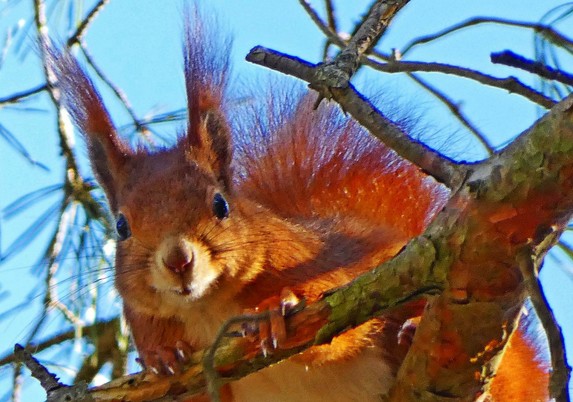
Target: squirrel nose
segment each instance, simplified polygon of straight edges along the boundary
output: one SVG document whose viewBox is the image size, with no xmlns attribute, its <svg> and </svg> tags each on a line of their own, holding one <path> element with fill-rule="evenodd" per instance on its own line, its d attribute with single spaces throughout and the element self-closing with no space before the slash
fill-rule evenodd
<svg viewBox="0 0 573 402">
<path fill-rule="evenodd" d="M 173 272 L 177 274 L 181 274 L 187 272 L 192 268 L 193 262 L 193 253 L 190 247 L 185 244 L 179 244 L 170 249 L 163 258 L 163 263 L 166 268 Z"/>
</svg>

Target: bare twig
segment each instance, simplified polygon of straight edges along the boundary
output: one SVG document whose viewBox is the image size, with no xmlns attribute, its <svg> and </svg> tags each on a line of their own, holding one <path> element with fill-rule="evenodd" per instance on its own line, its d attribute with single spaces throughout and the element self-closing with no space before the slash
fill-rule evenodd
<svg viewBox="0 0 573 402">
<path fill-rule="evenodd" d="M 486 85 L 506 90 L 512 93 L 518 94 L 543 107 L 549 109 L 554 106 L 557 102 L 527 86 L 514 77 L 502 78 L 496 78 L 472 69 L 441 63 L 411 62 L 405 61 L 395 61 L 387 63 L 376 62 L 370 59 L 367 64 L 379 71 L 390 73 L 405 72 L 437 72 L 461 77 L 470 79 Z"/>
<path fill-rule="evenodd" d="M 61 344 L 63 342 L 74 339 L 77 333 L 75 330 L 70 330 L 54 336 L 36 344 L 30 344 L 24 348 L 31 352 L 37 353 L 47 349 L 55 345 Z M 117 317 L 106 321 L 101 321 L 84 327 L 82 332 L 84 336 L 91 336 L 94 332 L 96 335 L 100 333 L 106 332 L 108 327 L 119 328 L 119 318 Z M 8 354 L 0 359 L 0 367 L 14 362 L 16 358 L 14 354 Z"/>
<path fill-rule="evenodd" d="M 337 25 L 338 26 L 335 14 L 335 9 L 334 4 L 332 0 L 324 0 L 328 27 L 333 33 L 338 31 Z M 332 43 L 327 36 L 325 43 L 323 51 L 323 56 L 321 60 L 326 61 L 328 57 L 328 51 Z M 303 2 L 307 5 L 309 3 Z"/>
<path fill-rule="evenodd" d="M 345 88 L 351 78 L 359 67 L 361 58 L 366 53 L 374 46 L 386 29 L 390 22 L 400 9 L 406 5 L 409 0 L 387 0 L 374 3 L 367 17 L 341 51 L 333 61 L 325 63 L 319 67 L 316 73 L 316 77 L 312 85 L 324 88 Z M 307 1 L 301 0 L 301 4 Z"/>
<path fill-rule="evenodd" d="M 87 62 L 104 83 L 107 85 L 121 102 L 133 121 L 136 131 L 145 134 L 146 130 L 147 130 L 145 126 L 135 113 L 128 99 L 124 92 L 111 81 L 106 75 L 97 65 L 91 56 L 87 49 L 85 45 L 82 44 L 80 47 L 85 57 Z"/>
<path fill-rule="evenodd" d="M 459 30 L 467 28 L 479 24 L 490 23 L 530 29 L 540 34 L 551 42 L 560 46 L 573 47 L 573 41 L 557 31 L 548 25 L 525 22 L 504 19 L 491 17 L 476 17 L 465 21 L 430 35 L 419 37 L 408 44 L 403 48 L 401 53 L 405 54 L 418 45 L 430 42 L 443 37 Z"/>
<path fill-rule="evenodd" d="M 71 387 L 66 386 L 59 382 L 56 376 L 50 372 L 42 365 L 22 346 L 16 344 L 14 351 L 17 359 L 25 364 L 31 372 L 32 376 L 39 380 L 47 395 L 47 402 L 62 402 L 66 401 L 85 402 L 93 402 L 93 398 L 87 393 L 87 385 L 83 382 Z"/>
<path fill-rule="evenodd" d="M 439 181 L 451 188 L 456 188 L 462 181 L 466 171 L 465 166 L 459 164 L 431 149 L 422 143 L 406 135 L 392 122 L 388 119 L 366 99 L 355 90 L 350 84 L 347 88 L 342 89 L 332 88 L 331 96 L 345 111 L 349 113 L 375 136 L 403 157 L 415 164 Z M 315 80 L 315 66 L 300 59 L 258 46 L 253 49 L 247 56 L 247 60 L 296 77 L 312 84 Z"/>
<path fill-rule="evenodd" d="M 528 59 L 509 50 L 504 50 L 506 51 L 491 54 L 491 59 L 492 63 L 501 64 L 521 69 L 547 79 L 558 81 L 567 85 L 573 85 L 573 74 L 568 73 L 552 67 L 540 62 Z"/>
<path fill-rule="evenodd" d="M 430 63 L 398 61 L 393 58 L 376 51 L 369 52 L 371 57 L 362 57 L 361 61 L 366 65 L 377 70 L 389 73 L 404 72 L 436 72 L 458 76 L 476 81 L 482 84 L 503 89 L 524 97 L 548 109 L 555 105 L 557 102 L 530 87 L 522 83 L 516 77 L 500 78 L 493 77 L 474 70 L 456 66 L 439 63 Z M 313 21 L 328 39 L 332 43 L 339 47 L 344 48 L 347 44 L 338 34 L 325 24 L 315 10 L 311 8 L 306 1 L 300 0 L 300 2 Z M 387 62 L 389 63 L 383 63 L 376 61 L 373 57 Z"/>
<path fill-rule="evenodd" d="M 43 388 L 48 392 L 49 392 L 62 386 L 58 381 L 56 376 L 52 374 L 33 357 L 25 348 L 18 344 L 16 344 L 14 348 L 14 354 L 17 360 L 25 364 L 31 372 L 32 376 L 39 380 Z"/>
<path fill-rule="evenodd" d="M 304 0 L 299 0 L 299 2 L 318 28 L 319 28 L 328 39 L 332 43 L 341 48 L 346 46 L 346 42 L 341 39 L 336 31 L 334 27 L 332 27 L 324 22 L 319 15 L 312 7 L 308 1 Z"/>
<path fill-rule="evenodd" d="M 325 6 L 328 24 L 329 28 L 334 32 L 337 32 L 337 25 L 335 15 L 334 5 L 332 0 L 325 0 Z M 303 3 L 307 4 L 307 1 Z"/>
<path fill-rule="evenodd" d="M 0 98 L 0 108 L 6 105 L 15 104 L 19 102 L 25 98 L 35 95 L 42 92 L 47 89 L 47 84 L 42 84 L 24 91 L 18 92 L 6 97 Z"/>
<path fill-rule="evenodd" d="M 50 39 L 48 35 L 48 31 L 45 10 L 45 5 L 43 0 L 34 0 L 34 11 L 35 9 L 34 19 L 40 44 L 40 50 L 44 72 L 47 82 L 48 92 L 58 112 L 58 131 L 60 142 L 60 147 L 63 155 L 66 161 L 66 169 L 71 171 L 75 176 L 79 176 L 77 164 L 72 150 L 72 146 L 69 140 L 71 134 L 67 132 L 67 127 L 63 115 L 59 100 L 59 94 L 56 88 L 55 76 L 47 62 L 46 51 L 50 45 Z"/>
<path fill-rule="evenodd" d="M 109 0 L 99 0 L 96 4 L 90 11 L 86 17 L 82 20 L 75 33 L 69 38 L 67 42 L 67 46 L 70 47 L 77 43 L 81 43 L 86 32 L 89 26 L 97 16 L 106 4 L 109 3 Z"/>
</svg>

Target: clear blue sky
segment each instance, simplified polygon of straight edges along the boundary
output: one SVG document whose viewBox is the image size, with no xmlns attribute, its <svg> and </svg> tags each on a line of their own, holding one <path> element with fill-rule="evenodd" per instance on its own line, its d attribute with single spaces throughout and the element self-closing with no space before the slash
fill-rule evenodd
<svg viewBox="0 0 573 402">
<path fill-rule="evenodd" d="M 181 47 L 182 1 L 111 0 L 95 21 L 86 38 L 89 49 L 99 65 L 127 95 L 138 116 L 181 108 L 184 104 Z M 269 73 L 244 61 L 244 56 L 254 45 L 263 45 L 316 63 L 320 58 L 323 39 L 297 2 L 280 0 L 251 0 L 235 1 L 213 0 L 205 3 L 219 15 L 222 27 L 234 36 L 233 59 L 234 74 L 233 85 L 260 85 L 261 77 L 268 77 Z M 36 189 L 61 182 L 61 170 L 53 111 L 44 95 L 24 104 L 37 111 L 26 113 L 20 108 L 0 108 L 0 123 L 18 137 L 34 159 L 50 167 L 50 173 L 31 166 L 0 137 L 0 211 L 17 198 Z M 472 16 L 495 16 L 535 22 L 560 1 L 508 0 L 501 1 L 484 0 L 414 0 L 403 11 L 378 49 L 388 52 L 393 48 L 399 49 L 415 36 L 431 33 Z M 518 96 L 460 79 L 433 74 L 425 76 L 432 84 L 441 86 L 455 101 L 460 103 L 473 123 L 486 133 L 493 144 L 502 145 L 531 125 L 539 115 L 539 111 Z M 488 26 L 455 34 L 436 44 L 415 50 L 409 56 L 410 60 L 437 61 L 471 67 L 502 77 L 512 74 L 522 77 L 525 82 L 535 86 L 535 80 L 508 68 L 490 65 L 489 52 L 509 49 L 529 57 L 533 56 L 533 36 L 531 32 L 507 27 Z M 479 159 L 485 155 L 477 142 L 469 137 L 442 106 L 399 75 L 361 75 L 355 83 L 367 94 L 383 94 L 406 108 L 414 108 L 428 127 L 432 144 L 459 159 Z M 19 30 L 13 39 L 19 50 L 13 45 L 7 54 L 0 55 L 0 97 L 41 84 L 42 76 L 31 31 Z M 32 288 L 38 278 L 32 271 L 53 224 L 28 249 L 0 266 L 0 313 L 39 291 Z M 562 254 L 554 253 L 545 269 L 543 281 L 550 299 L 566 332 L 569 355 L 573 355 L 573 338 L 572 263 Z M 17 314 L 0 321 L 0 356 L 25 338 L 41 301 L 34 297 L 28 307 Z M 0 45 L 7 41 L 7 31 L 17 26 L 19 21 L 29 24 L 32 14 L 32 0 L 0 1 Z M 56 198 L 11 220 L 0 218 L 0 251 L 4 253 L 14 239 Z M 350 27 L 369 1 L 336 1 L 343 29 Z M 103 90 L 106 102 L 118 126 L 129 122 L 129 118 L 108 91 Z M 55 28 L 52 33 L 54 38 L 64 37 L 67 16 L 55 7 L 53 11 Z M 43 400 L 35 382 L 28 380 L 24 383 L 25 401 Z M 0 399 L 10 387 L 11 371 L 2 370 L 0 374 Z M 47 353 L 43 358 L 59 363 L 66 361 Z M 84 6 L 83 12 L 90 9 L 93 1 L 76 1 Z M 85 155 L 80 137 L 76 141 L 78 154 Z M 561 29 L 571 37 L 573 30 L 563 25 Z M 176 134 L 172 125 L 164 130 Z M 68 1 L 50 2 L 67 6 Z M 57 330 L 53 324 L 48 330 Z"/>
</svg>

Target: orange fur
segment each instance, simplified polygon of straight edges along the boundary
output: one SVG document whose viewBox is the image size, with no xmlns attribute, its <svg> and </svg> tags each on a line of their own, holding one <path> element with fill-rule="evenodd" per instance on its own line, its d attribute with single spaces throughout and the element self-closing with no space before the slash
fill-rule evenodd
<svg viewBox="0 0 573 402">
<path fill-rule="evenodd" d="M 532 341 L 532 337 L 527 334 L 527 320 L 521 319 L 518 328 L 510 337 L 504 351 L 489 390 L 493 402 L 503 402 L 507 401 L 518 402 L 543 402 L 549 400 L 549 379 L 547 367 L 539 358 L 539 350 Z"/>
<path fill-rule="evenodd" d="M 140 356 L 149 364 L 175 348 L 178 341 L 184 341 L 195 350 L 209 346 L 223 321 L 257 305 L 289 288 L 299 297 L 313 302 L 325 291 L 344 284 L 396 254 L 412 236 L 418 235 L 445 200 L 445 190 L 370 136 L 357 123 L 341 115 L 334 107 L 322 105 L 317 111 L 312 110 L 312 97 L 304 97 L 274 114 L 275 104 L 253 117 L 250 125 L 232 116 L 243 129 L 232 136 L 225 104 L 225 92 L 228 48 L 210 52 L 214 39 L 205 37 L 205 28 L 187 28 L 185 66 L 189 119 L 186 133 L 173 148 L 151 152 L 145 149 L 133 150 L 121 141 L 94 87 L 71 56 L 52 52 L 53 63 L 74 118 L 88 140 L 92 166 L 109 199 L 112 214 L 125 217 L 132 234 L 117 244 L 116 283 L 124 302 L 124 311 Z M 414 307 L 411 311 L 375 318 L 337 337 L 330 344 L 314 347 L 300 355 L 238 381 L 225 389 L 226 400 L 258 400 L 373 401 L 388 390 L 407 348 L 398 337 L 404 321 L 421 311 Z"/>
</svg>

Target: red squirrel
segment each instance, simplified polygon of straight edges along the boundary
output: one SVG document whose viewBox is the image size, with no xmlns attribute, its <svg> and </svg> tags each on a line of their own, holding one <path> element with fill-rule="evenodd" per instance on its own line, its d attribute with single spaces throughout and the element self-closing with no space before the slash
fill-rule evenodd
<svg viewBox="0 0 573 402">
<path fill-rule="evenodd" d="M 124 313 L 141 360 L 148 369 L 167 375 L 176 368 L 170 366 L 183 346 L 194 351 L 210 346 L 223 322 L 255 307 L 286 290 L 310 304 L 326 291 L 342 285 L 395 255 L 409 239 L 421 233 L 434 214 L 445 203 L 446 193 L 442 187 L 372 137 L 354 121 L 342 115 L 334 106 L 322 105 L 314 111 L 310 95 L 294 101 L 281 96 L 269 100 L 271 106 L 247 118 L 243 109 L 230 107 L 227 102 L 228 48 L 217 48 L 197 22 L 198 29 L 187 31 L 185 50 L 185 77 L 188 105 L 187 129 L 172 148 L 159 149 L 131 148 L 118 135 L 96 89 L 71 55 L 53 52 L 53 63 L 67 109 L 86 138 L 92 168 L 106 195 L 117 226 L 116 284 L 124 304 Z M 407 349 L 399 335 L 406 322 L 421 311 L 389 314 L 371 320 L 338 336 L 329 344 L 312 347 L 301 354 L 225 386 L 221 396 L 229 401 L 378 401 L 389 389 Z"/>
</svg>

